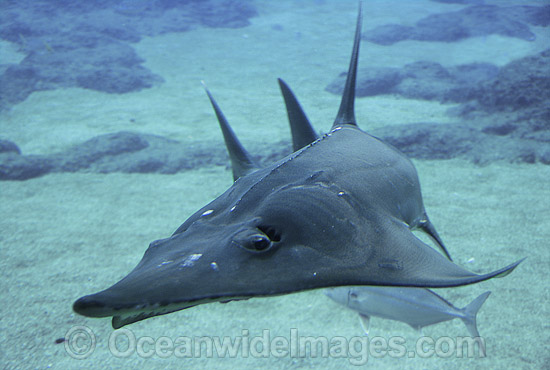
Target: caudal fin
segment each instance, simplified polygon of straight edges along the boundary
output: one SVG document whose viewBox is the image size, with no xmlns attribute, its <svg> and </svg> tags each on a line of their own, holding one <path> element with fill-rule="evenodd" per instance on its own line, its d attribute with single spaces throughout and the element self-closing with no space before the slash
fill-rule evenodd
<svg viewBox="0 0 550 370">
<path fill-rule="evenodd" d="M 470 304 L 463 308 L 464 314 L 462 320 L 466 326 L 471 336 L 471 337 L 480 339 L 479 342 L 479 352 L 481 357 L 485 357 L 486 354 L 485 349 L 485 342 L 480 336 L 479 332 L 477 328 L 477 324 L 476 320 L 478 311 L 492 292 L 488 291 L 475 298 Z"/>
<path fill-rule="evenodd" d="M 464 317 L 462 320 L 466 326 L 469 332 L 472 337 L 479 337 L 480 335 L 477 328 L 476 317 L 479 310 L 486 300 L 491 293 L 492 292 L 488 291 L 475 298 L 470 304 L 463 308 L 464 313 Z"/>
</svg>

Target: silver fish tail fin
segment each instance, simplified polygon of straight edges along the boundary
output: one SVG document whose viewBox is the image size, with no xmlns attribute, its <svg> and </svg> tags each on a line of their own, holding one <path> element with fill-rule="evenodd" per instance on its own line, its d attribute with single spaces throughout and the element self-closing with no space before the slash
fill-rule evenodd
<svg viewBox="0 0 550 370">
<path fill-rule="evenodd" d="M 491 293 L 492 292 L 488 291 L 479 296 L 475 299 L 469 304 L 465 307 L 463 309 L 465 315 L 462 319 L 472 337 L 478 337 L 480 336 L 477 328 L 476 317 L 479 310 L 486 300 Z"/>
<path fill-rule="evenodd" d="M 480 295 L 469 304 L 463 308 L 464 316 L 465 317 L 461 318 L 468 330 L 470 334 L 473 338 L 480 337 L 479 330 L 478 332 L 476 318 L 479 310 L 486 300 L 491 293 L 492 292 L 488 291 Z M 482 339 L 479 343 L 480 347 L 479 349 L 481 357 L 485 357 L 485 344 Z"/>
</svg>

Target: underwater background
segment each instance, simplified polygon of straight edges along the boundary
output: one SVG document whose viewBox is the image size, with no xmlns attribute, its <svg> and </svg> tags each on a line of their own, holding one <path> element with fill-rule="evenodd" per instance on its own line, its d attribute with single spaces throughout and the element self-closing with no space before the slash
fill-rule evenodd
<svg viewBox="0 0 550 370">
<path fill-rule="evenodd" d="M 134 352 L 116 357 L 109 348 L 113 330 L 108 319 L 90 319 L 73 314 L 71 305 L 77 297 L 106 288 L 127 274 L 139 261 L 151 241 L 169 236 L 186 218 L 226 190 L 233 183 L 220 129 L 200 81 L 207 83 L 244 146 L 266 164 L 290 153 L 290 130 L 276 78 L 283 78 L 293 89 L 317 131 L 328 132 L 336 114 L 351 50 L 358 1 L 317 0 L 241 1 L 98 0 L 91 2 L 2 0 L 0 6 L 0 248 L 1 279 L 0 362 L 3 368 L 121 368 L 143 366 L 148 368 L 327 369 L 356 368 L 352 356 L 262 355 L 210 356 L 205 351 L 189 359 L 159 351 Z M 399 356 L 369 354 L 364 367 L 399 369 L 549 368 L 550 164 L 550 1 L 537 1 L 389 1 L 363 1 L 363 37 L 359 62 L 356 115 L 360 128 L 398 147 L 411 157 L 418 170 L 426 208 L 456 263 L 474 272 L 490 272 L 523 257 L 529 257 L 509 276 L 465 287 L 436 290 L 457 307 L 464 307 L 485 290 L 493 292 L 478 314 L 478 328 L 487 345 L 487 357 Z M 126 326 L 136 338 L 151 338 L 156 342 L 182 337 L 261 337 L 267 328 L 271 337 L 291 338 L 294 329 L 302 336 L 352 339 L 364 335 L 356 313 L 328 299 L 320 290 L 275 297 L 200 306 Z M 403 337 L 410 352 L 421 335 L 438 338 L 469 335 L 462 322 L 455 320 L 428 327 L 420 334 L 403 323 L 373 318 L 369 337 Z M 84 337 L 68 342 L 76 327 Z M 91 334 L 96 347 L 86 351 Z M 128 343 L 120 336 L 120 349 Z"/>
</svg>

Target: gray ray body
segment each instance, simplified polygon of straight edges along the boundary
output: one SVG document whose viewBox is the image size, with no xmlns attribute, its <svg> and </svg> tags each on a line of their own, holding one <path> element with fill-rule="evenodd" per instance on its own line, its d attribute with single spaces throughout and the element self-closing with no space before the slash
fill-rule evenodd
<svg viewBox="0 0 550 370">
<path fill-rule="evenodd" d="M 461 309 L 456 307 L 446 300 L 431 290 L 422 288 L 398 287 L 354 286 L 325 289 L 325 294 L 335 301 L 359 313 L 363 321 L 363 326 L 368 335 L 369 319 L 372 316 L 403 322 L 418 330 L 424 327 L 457 318 L 463 321 L 472 337 L 479 337 L 476 322 L 476 314 L 491 292 L 484 292 L 467 306 Z"/>
<path fill-rule="evenodd" d="M 267 167 L 259 168 L 239 142 L 212 95 L 208 92 L 223 132 L 232 163 L 235 182 L 227 191 L 198 211 L 182 224 L 171 237 L 151 243 L 139 264 L 123 279 L 106 290 L 80 298 L 72 305 L 76 313 L 91 317 L 113 317 L 112 324 L 115 329 L 140 320 L 206 303 L 284 294 L 310 289 L 348 285 L 387 285 L 433 287 L 446 287 L 463 285 L 509 274 L 521 261 L 487 274 L 477 275 L 454 264 L 426 215 L 422 201 L 419 181 L 413 164 L 401 152 L 359 129 L 355 121 L 353 106 L 361 24 L 361 12 L 359 12 L 350 67 L 340 109 L 330 133 L 318 138 L 290 89 L 281 81 L 282 88 L 292 129 L 295 152 Z M 447 258 L 421 241 L 410 231 L 417 227 L 431 236 Z"/>
</svg>

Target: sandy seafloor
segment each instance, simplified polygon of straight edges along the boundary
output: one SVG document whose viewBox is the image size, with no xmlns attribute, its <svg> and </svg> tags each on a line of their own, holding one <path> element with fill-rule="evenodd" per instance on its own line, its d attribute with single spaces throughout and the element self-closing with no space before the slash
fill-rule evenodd
<svg viewBox="0 0 550 370">
<path fill-rule="evenodd" d="M 348 358 L 281 357 L 256 358 L 252 356 L 180 358 L 174 356 L 143 358 L 134 353 L 126 358 L 116 358 L 108 350 L 109 335 L 113 332 L 109 319 L 91 319 L 75 315 L 70 308 L 75 298 L 104 289 L 127 274 L 141 258 L 149 242 L 168 236 L 192 213 L 231 186 L 231 171 L 224 167 L 212 167 L 171 175 L 143 174 L 53 174 L 23 182 L 0 182 L 1 297 L 0 314 L 0 362 L 3 368 L 75 368 L 286 369 L 352 369 Z M 154 88 L 124 95 L 111 95 L 88 90 L 70 89 L 40 92 L 0 115 L 2 135 L 19 144 L 25 154 L 55 152 L 100 134 L 128 130 L 162 135 L 186 142 L 207 140 L 223 146 L 221 134 L 199 80 L 205 79 L 245 146 L 277 141 L 289 136 L 286 115 L 275 78 L 282 77 L 291 85 L 318 130 L 329 129 L 340 100 L 323 89 L 338 74 L 347 69 L 357 7 L 357 1 L 297 1 L 255 2 L 260 14 L 249 27 L 237 29 L 202 29 L 145 39 L 135 46 L 147 67 L 167 81 Z M 395 369 L 456 369 L 549 368 L 549 313 L 550 167 L 543 165 L 496 163 L 481 167 L 464 160 L 430 161 L 414 160 L 420 176 L 427 211 L 457 262 L 475 272 L 489 272 L 524 257 L 529 257 L 509 276 L 466 287 L 438 291 L 461 308 L 487 289 L 493 292 L 478 315 L 478 327 L 487 344 L 487 358 L 391 358 L 369 358 L 367 367 Z M 228 336 L 234 338 L 247 329 L 251 339 L 269 328 L 271 336 L 289 337 L 292 327 L 302 336 L 351 337 L 363 335 L 355 314 L 325 297 L 321 290 L 278 297 L 205 305 L 127 326 L 137 338 Z M 547 30 L 533 28 L 539 38 L 534 42 L 496 36 L 469 39 L 453 44 L 406 41 L 387 47 L 362 43 L 361 65 L 398 66 L 424 58 L 448 65 L 487 60 L 500 65 L 543 49 L 548 42 Z M 450 106 L 388 96 L 359 99 L 356 103 L 357 117 L 363 129 L 410 122 L 451 122 L 444 112 Z M 366 1 L 364 29 L 399 20 L 410 24 L 430 13 L 459 9 L 463 6 L 423 2 Z M 97 338 L 96 350 L 85 360 L 70 358 L 63 344 L 53 343 L 73 327 L 85 324 Z M 407 350 L 413 350 L 419 334 L 405 324 L 373 318 L 370 336 L 403 336 L 407 342 Z M 468 335 L 460 319 L 425 328 L 423 334 L 435 338 Z M 5 44 L 1 50 L 6 57 L 17 58 Z"/>
</svg>

